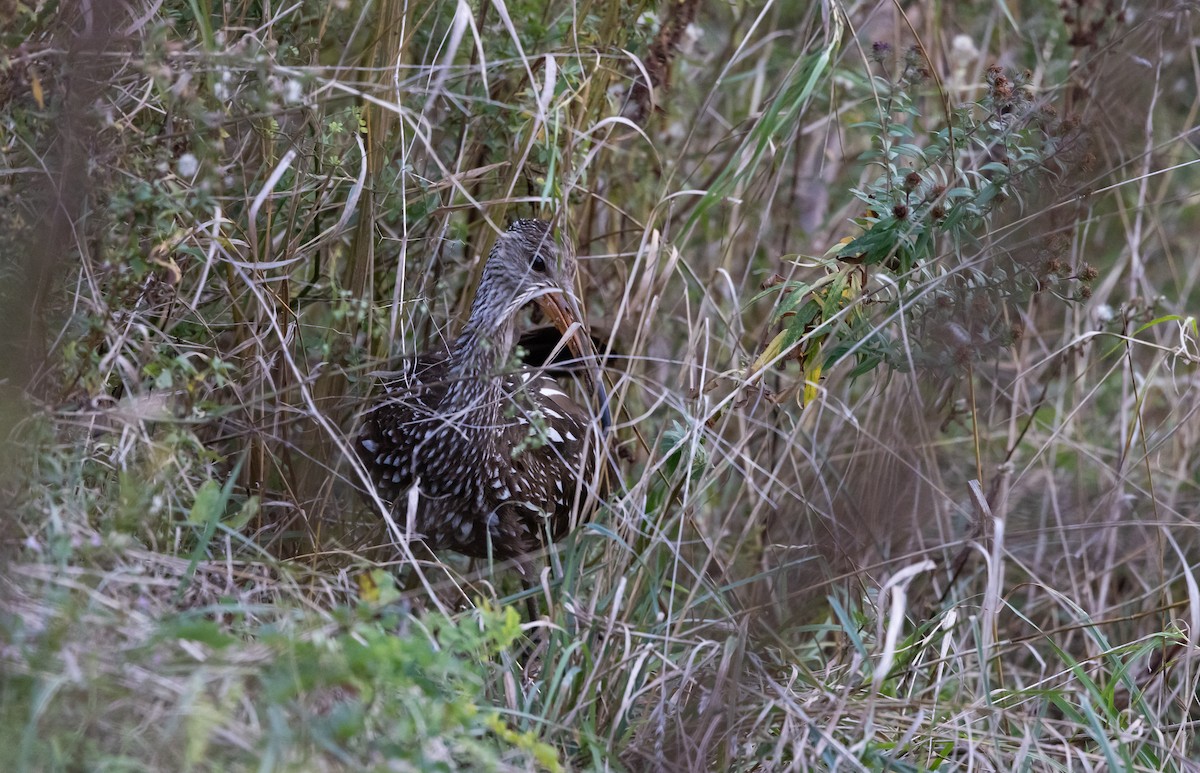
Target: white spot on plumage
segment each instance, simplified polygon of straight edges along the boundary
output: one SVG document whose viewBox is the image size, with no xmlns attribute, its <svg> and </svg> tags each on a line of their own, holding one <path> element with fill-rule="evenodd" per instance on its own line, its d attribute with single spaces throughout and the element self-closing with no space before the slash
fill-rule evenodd
<svg viewBox="0 0 1200 773">
<path fill-rule="evenodd" d="M 375 453 L 379 447 L 377 442 L 373 440 L 369 439 L 364 439 L 360 442 L 365 450 L 370 453 Z"/>
<path fill-rule="evenodd" d="M 567 397 L 566 393 L 554 387 L 546 386 L 539 389 L 540 394 L 546 397 L 551 397 L 558 396 Z"/>
<path fill-rule="evenodd" d="M 576 441 L 577 437 L 569 430 L 566 430 L 565 437 L 570 441 Z"/>
<path fill-rule="evenodd" d="M 555 443 L 559 443 L 563 442 L 563 438 L 561 434 L 553 427 L 549 427 L 546 431 L 548 437 L 551 441 Z"/>
</svg>

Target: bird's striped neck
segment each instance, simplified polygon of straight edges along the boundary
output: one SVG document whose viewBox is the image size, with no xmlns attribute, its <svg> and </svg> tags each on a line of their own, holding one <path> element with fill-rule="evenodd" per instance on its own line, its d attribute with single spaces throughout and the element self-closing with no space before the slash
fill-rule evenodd
<svg viewBox="0 0 1200 773">
<path fill-rule="evenodd" d="M 450 352 L 449 381 L 443 407 L 471 412 L 473 424 L 477 422 L 482 426 L 490 426 L 498 422 L 504 393 L 504 373 L 514 352 L 514 326 L 511 321 L 503 323 L 488 333 L 485 328 L 477 324 L 473 314 Z"/>
<path fill-rule="evenodd" d="M 492 314 L 481 313 L 481 309 L 473 308 L 470 317 L 452 348 L 450 355 L 451 367 L 457 377 L 493 378 L 504 369 L 513 352 L 515 341 L 515 322 L 511 319 L 504 320 L 497 324 L 491 323 Z"/>
</svg>

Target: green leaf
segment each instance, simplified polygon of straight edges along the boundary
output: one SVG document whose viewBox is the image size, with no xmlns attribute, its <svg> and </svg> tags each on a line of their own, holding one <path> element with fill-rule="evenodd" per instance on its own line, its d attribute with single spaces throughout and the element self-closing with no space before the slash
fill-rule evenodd
<svg viewBox="0 0 1200 773">
<path fill-rule="evenodd" d="M 772 147 L 794 131 L 801 115 L 816 91 L 818 83 L 830 75 L 835 54 L 840 45 L 846 23 L 839 10 L 831 13 L 832 29 L 823 48 L 797 61 L 784 78 L 784 82 L 777 94 L 764 108 L 761 116 L 750 129 L 736 155 L 742 162 L 724 169 L 702 197 L 689 217 L 683 231 L 688 233 L 711 207 L 726 197 L 739 182 L 750 178 L 757 170 L 761 161 Z"/>
<path fill-rule="evenodd" d="M 686 457 L 690 457 L 690 477 L 694 480 L 700 477 L 707 466 L 708 457 L 703 442 L 703 435 L 699 436 L 698 441 L 694 443 L 689 438 L 689 431 L 679 420 L 672 420 L 670 427 L 665 430 L 659 443 L 659 452 L 666 457 L 665 467 L 669 474 L 674 474 L 680 464 Z"/>
<path fill-rule="evenodd" d="M 789 328 L 795 331 L 796 335 L 793 340 L 798 340 L 800 336 L 804 333 L 819 316 L 822 309 L 822 303 L 816 299 L 810 299 L 797 313 L 794 317 L 790 318 L 789 324 Z"/>
<path fill-rule="evenodd" d="M 195 500 L 187 518 L 190 524 L 201 526 L 217 522 L 224 509 L 224 502 L 220 485 L 210 478 L 201 485 L 196 495 Z"/>
<path fill-rule="evenodd" d="M 230 529 L 235 531 L 239 531 L 245 527 L 258 513 L 260 508 L 260 496 L 254 495 L 245 500 L 238 512 L 233 518 L 227 521 L 225 525 Z"/>
<path fill-rule="evenodd" d="M 207 645 L 216 649 L 222 649 L 238 642 L 238 638 L 223 631 L 218 623 L 212 620 L 194 617 L 189 617 L 166 624 L 159 632 L 158 638 L 192 641 Z"/>
<path fill-rule="evenodd" d="M 773 321 L 778 321 L 782 319 L 790 313 L 794 313 L 797 306 L 810 299 L 810 294 L 814 288 L 809 285 L 804 285 L 802 289 L 798 289 L 794 292 L 784 297 L 773 316 Z"/>
<path fill-rule="evenodd" d="M 181 599 L 194 578 L 195 572 L 206 552 L 216 530 L 221 515 L 231 497 L 233 489 L 245 459 L 245 454 L 238 459 L 223 488 L 210 478 L 201 486 L 188 518 L 189 523 L 204 525 L 189 558 L 189 562 L 181 579 L 175 595 L 176 599 Z M 217 491 L 214 497 L 212 490 Z"/>
<path fill-rule="evenodd" d="M 849 277 L 846 272 L 838 272 L 827 291 L 823 295 L 821 299 L 821 305 L 824 317 L 829 318 L 833 316 L 844 307 L 845 303 L 844 295 Z"/>
<path fill-rule="evenodd" d="M 1185 320 L 1183 316 L 1176 314 L 1172 314 L 1159 317 L 1140 326 L 1133 332 L 1133 337 L 1144 331 L 1161 324 L 1168 322 Z"/>
<path fill-rule="evenodd" d="M 794 281 L 788 281 L 775 286 L 766 288 L 752 297 L 746 305 L 748 306 L 767 296 L 789 290 L 802 295 L 807 293 L 811 290 L 811 286 L 807 283 Z"/>
<path fill-rule="evenodd" d="M 1000 191 L 999 186 L 995 184 L 989 184 L 981 190 L 976 199 L 977 206 L 984 206 L 990 203 Z"/>
<path fill-rule="evenodd" d="M 882 355 L 874 354 L 868 354 L 860 357 L 858 364 L 848 374 L 848 378 L 853 379 L 865 374 L 877 368 L 883 361 Z M 843 356 L 845 351 L 839 353 L 835 352 L 838 357 Z"/>
</svg>

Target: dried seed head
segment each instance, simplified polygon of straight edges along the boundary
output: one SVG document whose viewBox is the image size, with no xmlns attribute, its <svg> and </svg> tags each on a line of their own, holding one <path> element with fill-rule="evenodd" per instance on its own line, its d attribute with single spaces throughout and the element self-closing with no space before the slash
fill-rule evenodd
<svg viewBox="0 0 1200 773">
<path fill-rule="evenodd" d="M 760 284 L 760 288 L 764 290 L 780 285 L 786 280 L 778 273 L 774 273 Z"/>
<path fill-rule="evenodd" d="M 913 83 L 920 83 L 931 77 L 931 71 L 923 50 L 917 44 L 906 49 L 904 59 L 904 77 Z"/>
</svg>

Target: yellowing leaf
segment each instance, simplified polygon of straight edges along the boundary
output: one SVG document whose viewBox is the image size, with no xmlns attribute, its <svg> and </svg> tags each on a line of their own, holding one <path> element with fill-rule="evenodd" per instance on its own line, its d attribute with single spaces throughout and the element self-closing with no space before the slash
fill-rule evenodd
<svg viewBox="0 0 1200 773">
<path fill-rule="evenodd" d="M 359 587 L 359 596 L 361 600 L 370 603 L 375 603 L 379 600 L 380 594 L 379 588 L 370 574 L 365 572 L 357 576 L 357 583 Z"/>
<path fill-rule="evenodd" d="M 363 601 L 373 604 L 388 604 L 397 600 L 400 596 L 393 577 L 390 573 L 382 569 L 376 569 L 358 575 L 357 580 L 359 587 L 359 596 Z"/>
<path fill-rule="evenodd" d="M 786 329 L 776 335 L 754 362 L 751 366 L 750 373 L 754 373 L 764 368 L 767 364 L 775 359 L 783 350 L 785 341 L 788 336 L 789 331 Z"/>
<path fill-rule="evenodd" d="M 35 71 L 29 69 L 31 93 L 40 110 L 45 108 L 43 87 Z"/>
<path fill-rule="evenodd" d="M 823 368 L 823 364 L 819 356 L 811 357 L 812 362 L 806 369 L 804 374 L 805 382 L 804 388 L 802 394 L 801 406 L 805 407 L 816 399 L 818 392 L 818 388 L 819 382 Z"/>
</svg>

